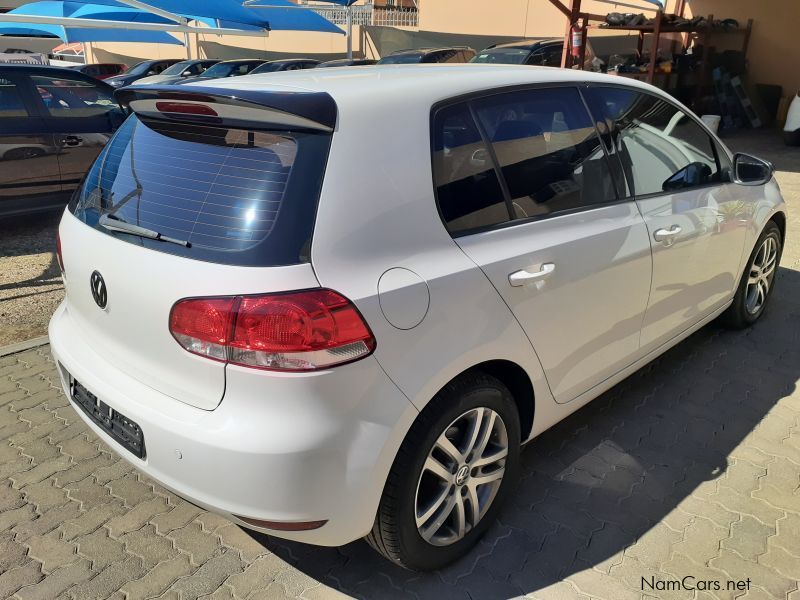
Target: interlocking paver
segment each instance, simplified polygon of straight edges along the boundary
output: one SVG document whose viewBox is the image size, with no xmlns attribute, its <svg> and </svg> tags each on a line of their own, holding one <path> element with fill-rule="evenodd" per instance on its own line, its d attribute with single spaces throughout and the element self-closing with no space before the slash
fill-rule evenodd
<svg viewBox="0 0 800 600">
<path fill-rule="evenodd" d="M 19 600 L 50 600 L 57 597 L 65 591 L 73 586 L 89 579 L 93 574 L 90 562 L 84 559 L 80 559 L 51 573 L 38 584 L 29 586 L 22 589 L 16 595 Z"/>
<path fill-rule="evenodd" d="M 43 576 L 38 564 L 33 561 L 28 561 L 24 565 L 12 568 L 0 574 L 0 597 L 7 598 L 11 597 L 16 591 L 25 586 L 41 581 Z"/>
<path fill-rule="evenodd" d="M 76 545 L 60 539 L 60 532 L 55 531 L 42 536 L 33 536 L 24 543 L 28 546 L 28 556 L 33 559 L 41 563 L 43 573 L 48 574 L 65 565 L 72 563 L 80 558 L 76 552 Z"/>
<path fill-rule="evenodd" d="M 93 571 L 100 571 L 115 562 L 125 560 L 127 556 L 126 549 L 123 543 L 110 538 L 106 529 L 102 527 L 86 535 L 74 539 L 72 542 L 77 548 L 78 554 L 92 562 L 92 567 Z"/>
<path fill-rule="evenodd" d="M 120 590 L 125 593 L 127 600 L 136 600 L 147 598 L 156 597 L 163 593 L 178 579 L 192 573 L 195 569 L 191 564 L 188 556 L 181 554 L 172 559 L 160 563 L 149 569 L 142 578 L 128 582 Z"/>
</svg>

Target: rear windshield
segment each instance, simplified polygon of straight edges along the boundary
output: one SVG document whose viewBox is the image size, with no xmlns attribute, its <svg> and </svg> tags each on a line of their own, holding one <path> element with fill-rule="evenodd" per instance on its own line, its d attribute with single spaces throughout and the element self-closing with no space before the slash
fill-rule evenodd
<svg viewBox="0 0 800 600">
<path fill-rule="evenodd" d="M 308 262 L 313 225 L 330 142 L 330 134 L 280 131 L 259 131 L 190 125 L 144 120 L 134 115 L 129 118 L 103 150 L 70 203 L 70 211 L 80 220 L 102 232 L 156 250 L 218 263 L 248 266 L 278 266 Z M 107 230 L 98 221 L 104 213 L 171 238 L 189 243 L 185 246 Z"/>
</svg>

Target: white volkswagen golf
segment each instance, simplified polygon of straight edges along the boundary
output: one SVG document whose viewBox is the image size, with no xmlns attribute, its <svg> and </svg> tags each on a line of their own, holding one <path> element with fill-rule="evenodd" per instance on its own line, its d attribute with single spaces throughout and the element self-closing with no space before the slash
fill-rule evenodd
<svg viewBox="0 0 800 600">
<path fill-rule="evenodd" d="M 786 228 L 786 208 L 768 162 L 731 152 L 692 113 L 656 88 L 619 78 L 546 68 L 463 65 L 432 65 L 325 70 L 243 77 L 200 85 L 130 87 L 117 93 L 133 113 L 98 158 L 62 218 L 58 248 L 68 296 L 50 322 L 51 347 L 71 403 L 97 435 L 137 468 L 179 495 L 247 527 L 312 544 L 341 545 L 363 536 L 390 560 L 412 569 L 435 569 L 466 553 L 493 522 L 514 483 L 522 443 L 536 436 L 716 317 L 743 328 L 761 317 L 774 285 Z"/>
</svg>

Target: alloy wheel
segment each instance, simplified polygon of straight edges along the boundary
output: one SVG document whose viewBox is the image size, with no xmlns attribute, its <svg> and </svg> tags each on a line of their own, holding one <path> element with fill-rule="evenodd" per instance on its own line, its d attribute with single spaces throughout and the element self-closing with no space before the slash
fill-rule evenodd
<svg viewBox="0 0 800 600">
<path fill-rule="evenodd" d="M 750 269 L 745 297 L 745 306 L 748 312 L 753 315 L 759 312 L 765 304 L 774 277 L 777 264 L 778 250 L 778 245 L 774 236 L 767 236 L 753 259 Z"/>
<path fill-rule="evenodd" d="M 425 541 L 435 546 L 447 546 L 459 541 L 477 525 L 486 513 L 502 484 L 509 444 L 506 426 L 499 414 L 489 408 L 478 407 L 465 412 L 454 420 L 436 440 L 425 461 L 418 481 L 415 499 L 415 515 L 418 532 Z"/>
</svg>

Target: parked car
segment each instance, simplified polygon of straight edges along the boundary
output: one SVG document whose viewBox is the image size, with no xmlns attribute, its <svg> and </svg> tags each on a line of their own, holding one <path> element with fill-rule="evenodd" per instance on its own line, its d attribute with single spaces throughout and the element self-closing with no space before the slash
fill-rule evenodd
<svg viewBox="0 0 800 600">
<path fill-rule="evenodd" d="M 140 62 L 132 67 L 123 74 L 107 78 L 106 82 L 116 88 L 129 85 L 143 78 L 159 74 L 169 67 L 179 62 L 179 59 L 161 59 L 157 60 L 149 60 Z"/>
<path fill-rule="evenodd" d="M 492 45 L 483 50 L 473 57 L 470 62 L 477 63 L 531 65 L 541 66 L 560 67 L 563 51 L 563 39 L 551 39 L 549 40 L 524 40 Z M 587 69 L 590 69 L 594 55 L 591 44 L 588 40 L 584 62 Z"/>
<path fill-rule="evenodd" d="M 318 68 L 347 67 L 345 66 L 365 66 L 377 64 L 377 61 L 372 59 L 344 59 L 337 59 L 323 62 L 317 65 Z"/>
<path fill-rule="evenodd" d="M 196 59 L 178 62 L 167 68 L 158 75 L 154 75 L 142 78 L 136 82 L 139 84 L 170 84 L 178 82 L 183 79 L 196 76 L 201 74 L 211 67 L 220 62 L 218 59 Z"/>
<path fill-rule="evenodd" d="M 91 64 L 79 65 L 70 68 L 100 80 L 104 80 L 108 78 L 122 74 L 127 70 L 127 65 L 119 63 L 100 63 L 96 64 Z"/>
<path fill-rule="evenodd" d="M 238 59 L 219 62 L 198 75 L 191 77 L 187 77 L 177 83 L 181 84 L 196 81 L 203 81 L 220 78 L 232 77 L 244 75 L 252 72 L 255 68 L 264 63 L 264 60 L 252 59 Z"/>
<path fill-rule="evenodd" d="M 383 57 L 376 62 L 380 65 L 397 64 L 442 63 L 461 63 L 468 62 L 474 57 L 476 53 L 474 49 L 467 47 L 451 47 L 447 48 L 427 48 L 402 50 L 396 51 L 387 56 Z"/>
<path fill-rule="evenodd" d="M 288 59 L 269 61 L 262 64 L 252 71 L 253 74 L 257 74 L 271 72 L 299 70 L 314 68 L 320 65 L 320 61 L 314 59 L 298 58 L 293 59 Z"/>
<path fill-rule="evenodd" d="M 94 78 L 72 69 L 29 65 L 0 65 L 0 218 L 63 207 L 106 142 L 125 119 L 125 113 L 113 97 L 113 88 Z"/>
<path fill-rule="evenodd" d="M 467 553 L 492 523 L 512 490 L 524 444 L 720 315 L 729 326 L 745 327 L 760 320 L 773 289 L 786 227 L 786 207 L 768 162 L 730 151 L 694 114 L 657 88 L 627 79 L 571 70 L 440 64 L 410 69 L 377 66 L 350 80 L 333 71 L 211 82 L 202 88 L 133 86 L 116 94 L 134 113 L 102 152 L 61 219 L 58 244 L 67 297 L 50 322 L 49 338 L 65 391 L 78 412 L 96 434 L 142 472 L 191 501 L 247 527 L 288 539 L 331 546 L 364 537 L 393 563 L 414 569 L 436 569 Z"/>
</svg>

